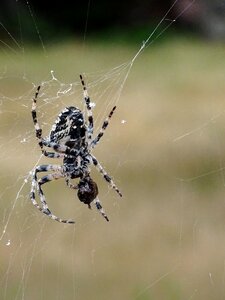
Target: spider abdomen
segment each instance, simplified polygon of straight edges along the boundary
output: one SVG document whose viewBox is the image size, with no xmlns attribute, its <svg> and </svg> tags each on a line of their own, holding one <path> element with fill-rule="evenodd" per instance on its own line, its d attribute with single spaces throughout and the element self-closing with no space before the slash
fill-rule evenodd
<svg viewBox="0 0 225 300">
<path fill-rule="evenodd" d="M 86 132 L 86 127 L 84 121 L 84 117 L 82 113 L 78 108 L 71 106 L 72 107 L 67 107 L 63 110 L 61 112 L 58 116 L 51 130 L 49 136 L 49 141 L 65 144 L 70 142 L 71 140 L 75 144 L 77 140 L 81 140 L 85 138 Z M 80 144 L 79 141 L 78 144 Z"/>
</svg>

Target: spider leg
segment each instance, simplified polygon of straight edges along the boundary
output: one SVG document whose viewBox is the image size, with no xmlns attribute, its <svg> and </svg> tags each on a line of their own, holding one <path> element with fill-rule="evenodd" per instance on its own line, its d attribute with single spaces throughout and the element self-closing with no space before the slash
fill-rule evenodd
<svg viewBox="0 0 225 300">
<path fill-rule="evenodd" d="M 48 207 L 41 185 L 42 185 L 53 180 L 59 179 L 64 177 L 63 171 L 61 166 L 57 165 L 43 165 L 36 167 L 36 168 L 33 173 L 32 184 L 32 186 L 30 194 L 30 198 L 34 206 L 43 213 L 50 217 L 50 218 L 62 223 L 74 223 L 74 221 L 72 220 L 65 220 L 58 217 L 52 214 Z M 57 171 L 57 173 L 48 174 L 48 175 L 43 177 L 39 180 L 37 180 L 37 172 L 46 172 L 48 171 Z M 38 204 L 35 198 L 35 189 L 36 187 L 41 201 L 42 207 Z"/>
<path fill-rule="evenodd" d="M 42 135 L 42 130 L 39 124 L 38 125 L 37 116 L 37 110 L 36 112 L 37 106 L 37 101 L 38 95 L 41 87 L 40 84 L 37 88 L 35 95 L 33 99 L 32 108 L 31 112 L 33 121 L 34 122 L 34 126 L 36 133 L 36 137 L 38 141 L 38 143 L 41 148 L 41 150 L 43 150 Z"/>
<path fill-rule="evenodd" d="M 65 154 L 64 153 L 50 152 L 49 152 L 45 150 L 42 151 L 44 152 L 42 152 L 44 156 L 45 156 L 49 158 L 64 158 L 65 156 Z"/>
<path fill-rule="evenodd" d="M 90 102 L 90 98 L 88 94 L 86 86 L 84 81 L 82 75 L 80 75 L 80 79 L 83 87 L 83 94 L 87 110 L 88 120 L 88 135 L 87 137 L 89 144 L 92 138 L 93 132 L 93 128 L 94 124 L 93 123 L 93 119 L 92 110 Z"/>
<path fill-rule="evenodd" d="M 42 177 L 42 178 L 37 181 L 37 188 L 40 198 L 41 204 L 42 202 L 43 210 L 44 210 L 46 214 L 51 214 L 51 213 L 48 207 L 43 191 L 41 187 L 41 185 L 42 185 L 53 180 L 55 180 L 59 179 L 63 177 L 63 175 L 59 173 L 53 173 Z"/>
<path fill-rule="evenodd" d="M 71 183 L 69 178 L 66 178 L 66 183 L 69 188 L 74 189 L 78 189 L 78 185 L 75 185 Z"/>
<path fill-rule="evenodd" d="M 43 154 L 48 157 L 53 158 L 59 158 L 64 156 L 62 154 L 68 154 L 73 156 L 77 156 L 78 151 L 70 148 L 64 145 L 61 145 L 53 142 L 49 142 L 46 140 L 42 138 L 42 130 L 37 120 L 37 114 L 36 110 L 37 106 L 37 99 L 39 94 L 40 88 L 40 86 L 38 86 L 35 95 L 34 99 L 33 97 L 32 109 L 31 114 L 32 112 L 32 117 L 36 133 L 36 137 L 39 145 Z M 59 154 L 51 152 L 48 152 L 43 149 L 43 146 L 49 147 L 61 154 Z"/>
<path fill-rule="evenodd" d="M 40 172 L 56 171 L 60 171 L 61 170 L 61 166 L 55 165 L 41 165 L 36 167 L 32 175 L 32 187 L 30 197 L 31 195 L 31 200 L 33 200 L 33 198 L 36 202 L 35 198 L 35 194 L 32 193 L 35 193 L 35 189 L 36 187 L 40 195 L 40 184 L 37 178 L 37 173 Z M 49 211 L 47 204 L 47 203 L 44 196 L 41 196 L 40 198 L 43 210 L 44 211 Z M 43 191 L 41 189 L 41 191 L 43 195 Z"/>
<path fill-rule="evenodd" d="M 32 109 L 31 114 L 32 112 L 32 117 L 36 133 L 36 137 L 38 141 L 38 143 L 42 151 L 43 151 L 42 134 L 42 129 L 41 129 L 39 124 L 37 120 L 37 114 L 36 110 L 37 104 L 36 106 L 37 102 L 37 99 L 39 94 L 40 88 L 40 86 L 38 86 L 35 94 L 35 97 L 33 98 Z"/>
<path fill-rule="evenodd" d="M 42 144 L 47 147 L 51 148 L 58 153 L 62 154 L 71 155 L 73 158 L 74 156 L 77 157 L 79 153 L 79 151 L 77 149 L 71 148 L 65 145 L 56 143 L 55 142 L 51 142 L 44 139 L 42 139 Z M 46 156 L 52 157 L 53 156 L 57 158 L 62 157 L 64 156 L 62 155 L 60 155 L 58 156 L 52 152 L 47 152 L 44 150 L 43 149 L 42 153 Z"/>
<path fill-rule="evenodd" d="M 98 143 L 101 138 L 104 134 L 104 132 L 106 129 L 114 112 L 116 108 L 116 106 L 114 106 L 112 110 L 110 112 L 108 116 L 103 123 L 102 127 L 99 133 L 91 143 L 91 148 L 94 148 Z"/>
<path fill-rule="evenodd" d="M 70 150 L 66 151 L 71 154 L 69 155 L 64 153 L 54 152 L 48 152 L 44 150 L 43 152 L 43 156 L 44 155 L 49 158 L 64 158 L 66 154 L 67 158 L 74 158 L 75 155 L 76 157 L 78 152 L 74 151 L 74 149 L 71 149 L 71 152 Z"/>
<path fill-rule="evenodd" d="M 94 198 L 94 202 L 96 206 L 96 207 L 102 215 L 108 222 L 109 220 L 106 214 L 105 213 L 105 212 L 101 204 L 99 198 L 98 200 L 98 196 L 95 200 Z"/>
<path fill-rule="evenodd" d="M 107 173 L 98 161 L 93 155 L 91 155 L 92 161 L 94 165 L 97 169 L 102 175 L 103 177 L 109 184 L 119 195 L 121 198 L 122 196 L 122 194 L 115 184 L 112 179 Z"/>
</svg>

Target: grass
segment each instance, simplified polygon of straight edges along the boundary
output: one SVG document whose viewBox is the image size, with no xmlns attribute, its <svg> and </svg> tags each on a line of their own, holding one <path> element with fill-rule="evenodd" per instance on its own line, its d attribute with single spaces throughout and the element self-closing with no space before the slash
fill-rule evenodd
<svg viewBox="0 0 225 300">
<path fill-rule="evenodd" d="M 7 232 L 0 244 L 1 254 L 1 297 L 8 300 L 15 299 L 130 299 L 136 300 L 157 299 L 223 299 L 225 291 L 224 277 L 225 241 L 224 232 L 225 228 L 224 181 L 225 140 L 224 101 L 225 90 L 224 79 L 224 46 L 196 40 L 174 39 L 147 49 L 137 60 L 124 87 L 115 115 L 100 147 L 94 152 L 124 192 L 123 200 L 118 199 L 114 192 L 110 191 L 97 173 L 93 171 L 93 176 L 99 185 L 101 199 L 110 218 L 108 225 L 94 210 L 90 211 L 80 203 L 72 191 L 67 190 L 63 182 L 53 183 L 45 188 L 48 202 L 56 214 L 66 217 L 76 216 L 76 226 L 64 226 L 51 221 L 31 207 L 28 199 L 29 185 L 25 185 L 13 211 L 12 204 L 23 180 L 21 176 L 30 170 L 39 157 L 38 149 L 34 145 L 35 141 L 30 114 L 30 101 L 32 85 L 48 79 L 49 71 L 53 69 L 57 77 L 64 82 L 76 82 L 80 72 L 95 72 L 89 76 L 94 78 L 97 71 L 111 68 L 131 58 L 137 49 L 131 46 L 90 43 L 84 48 L 82 44 L 72 42 L 47 48 L 47 58 L 42 50 L 27 48 L 24 56 L 13 54 L 0 56 L 0 64 L 7 67 L 7 72 L 0 81 L 2 97 L 0 128 L 1 146 L 1 233 L 6 222 L 5 217 L 12 212 Z M 56 101 L 56 108 L 51 101 L 47 105 L 40 104 L 39 112 L 41 121 L 46 123 L 44 130 L 48 130 L 52 119 L 64 104 L 75 100 L 77 94 Z M 110 98 L 101 103 L 95 99 L 97 104 L 95 109 L 97 116 L 101 115 L 101 105 L 112 105 Z M 96 92 L 93 87 L 92 94 L 101 95 L 102 88 Z M 27 90 L 30 94 L 17 99 L 18 95 L 23 95 Z M 19 143 L 26 136 L 28 143 Z M 9 238 L 12 245 L 5 246 Z M 22 78 L 24 71 L 28 81 Z M 122 118 L 127 121 L 121 126 Z"/>
</svg>

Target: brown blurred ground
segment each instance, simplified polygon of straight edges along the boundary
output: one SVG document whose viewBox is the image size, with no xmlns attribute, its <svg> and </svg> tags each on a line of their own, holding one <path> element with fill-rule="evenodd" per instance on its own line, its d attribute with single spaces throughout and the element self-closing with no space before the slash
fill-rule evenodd
<svg viewBox="0 0 225 300">
<path fill-rule="evenodd" d="M 48 219 L 35 210 L 28 200 L 29 184 L 26 184 L 12 211 L 13 202 L 23 180 L 22 176 L 30 170 L 39 157 L 39 148 L 34 146 L 35 140 L 27 95 L 16 101 L 4 101 L 1 107 L 1 147 L 2 151 L 1 166 L 1 233 L 6 223 L 8 214 L 12 213 L 6 234 L 1 242 L 1 287 L 2 299 L 170 299 L 224 299 L 225 293 L 224 271 L 225 251 L 225 191 L 224 187 L 225 119 L 224 111 L 225 79 L 224 45 L 212 44 L 184 39 L 175 40 L 147 49 L 139 58 L 133 67 L 118 104 L 118 108 L 102 143 L 94 153 L 113 176 L 124 195 L 121 201 L 113 191 L 108 190 L 107 186 L 96 172 L 92 173 L 99 186 L 101 200 L 111 220 L 107 224 L 94 210 L 90 211 L 79 202 L 73 192 L 68 190 L 63 182 L 53 183 L 45 188 L 48 202 L 57 215 L 68 217 L 76 217 L 76 226 L 64 226 Z M 7 74 L 22 74 L 22 67 L 26 66 L 27 84 L 20 75 L 16 78 L 5 75 L 0 83 L 2 91 L 12 99 L 21 93 L 21 80 L 24 85 L 23 89 L 31 91 L 31 82 L 39 83 L 51 64 L 61 81 L 73 82 L 83 68 L 88 71 L 110 68 L 132 56 L 136 50 L 128 47 L 93 45 L 85 52 L 85 61 L 79 56 L 82 52 L 79 45 L 71 43 L 48 49 L 48 65 L 44 63 L 43 52 L 29 51 L 26 55 L 26 62 L 14 64 Z M 50 122 L 48 116 L 56 116 L 64 101 L 58 101 L 56 107 L 51 103 L 41 107 L 46 115 L 40 117 L 47 131 Z M 27 143 L 19 143 L 25 136 L 29 139 Z M 4 58 L 0 58 L 8 66 L 12 65 Z M 96 114 L 100 108 L 101 103 L 97 102 Z M 74 97 L 64 100 L 72 103 Z M 6 247 L 9 238 L 12 244 Z M 126 120 L 125 124 L 121 124 L 122 119 Z"/>
</svg>

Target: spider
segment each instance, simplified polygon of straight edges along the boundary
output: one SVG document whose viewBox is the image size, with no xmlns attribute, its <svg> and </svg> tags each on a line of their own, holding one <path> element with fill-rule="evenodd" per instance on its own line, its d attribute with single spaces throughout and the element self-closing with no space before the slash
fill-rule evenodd
<svg viewBox="0 0 225 300">
<path fill-rule="evenodd" d="M 89 165 L 94 165 L 111 187 L 122 197 L 121 193 L 111 178 L 91 152 L 99 142 L 103 135 L 116 108 L 116 106 L 113 107 L 108 116 L 103 123 L 99 132 L 93 139 L 94 122 L 92 112 L 92 107 L 85 83 L 81 74 L 80 78 L 83 89 L 83 95 L 87 112 L 87 121 L 85 120 L 84 115 L 79 108 L 73 106 L 67 107 L 61 111 L 52 127 L 48 137 L 42 138 L 42 130 L 37 120 L 37 115 L 36 111 L 37 101 L 40 90 L 40 86 L 38 86 L 33 100 L 31 112 L 36 134 L 37 140 L 43 155 L 49 158 L 59 158 L 63 159 L 62 165 L 50 164 L 37 166 L 32 173 L 32 180 L 30 198 L 34 206 L 43 213 L 52 219 L 62 223 L 76 223 L 72 220 L 68 220 L 62 219 L 52 214 L 48 206 L 44 193 L 42 189 L 42 185 L 57 179 L 64 178 L 68 187 L 77 191 L 77 195 L 80 201 L 87 205 L 90 209 L 93 201 L 97 209 L 108 222 L 109 220 L 102 206 L 98 197 L 98 185 L 91 179 Z M 40 172 L 52 172 L 38 180 L 37 175 Z M 36 189 L 40 198 L 40 206 L 35 199 L 35 193 Z M 70 180 L 79 178 L 78 184 L 73 184 Z M 53 152 L 46 151 L 46 148 L 51 148 Z"/>
</svg>

